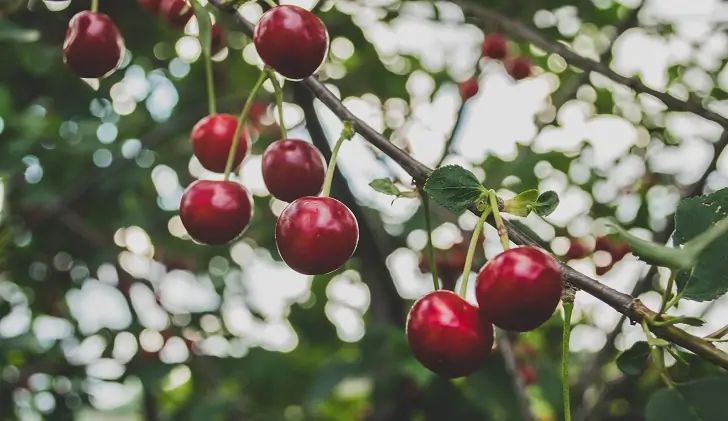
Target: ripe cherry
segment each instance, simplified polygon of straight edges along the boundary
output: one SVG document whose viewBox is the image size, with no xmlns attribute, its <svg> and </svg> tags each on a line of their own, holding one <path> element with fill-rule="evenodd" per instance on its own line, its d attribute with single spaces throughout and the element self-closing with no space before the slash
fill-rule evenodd
<svg viewBox="0 0 728 421">
<path fill-rule="evenodd" d="M 571 260 L 581 259 L 589 255 L 591 251 L 580 239 L 571 239 L 570 241 L 569 248 L 564 257 Z"/>
<path fill-rule="evenodd" d="M 461 97 L 464 101 L 469 99 L 475 96 L 479 91 L 479 86 L 477 78 L 473 78 L 459 84 L 459 92 Z"/>
<path fill-rule="evenodd" d="M 337 200 L 329 197 L 320 197 L 307 196 L 298 199 L 289 204 L 280 215 L 276 227 L 275 238 L 278 250 L 284 262 L 297 272 L 308 275 L 319 275 L 329 273 L 343 266 L 352 256 L 358 243 L 359 231 L 357 220 L 349 208 Z"/>
<path fill-rule="evenodd" d="M 63 46 L 64 60 L 71 70 L 81 78 L 100 78 L 110 75 L 120 65 L 125 49 L 124 41 L 115 23 L 106 14 L 83 11 L 73 16 L 70 20 Z"/>
<path fill-rule="evenodd" d="M 324 158 L 320 151 L 310 143 L 297 139 L 284 139 L 272 143 L 264 152 L 262 158 L 262 175 L 266 186 L 272 195 L 282 201 L 291 202 L 301 197 L 318 195 L 321 191 L 325 177 L 326 165 Z"/>
<path fill-rule="evenodd" d="M 499 327 L 507 330 L 523 332 L 534 330 L 550 318 L 558 305 L 562 291 L 561 269 L 556 259 L 537 248 L 531 247 L 519 247 L 505 251 L 489 261 L 478 273 L 476 287 L 476 298 L 485 317 Z"/>
<path fill-rule="evenodd" d="M 240 237 L 248 226 L 253 216 L 253 201 L 252 197 L 246 188 L 237 182 L 227 181 L 199 180 L 189 185 L 182 196 L 179 213 L 183 225 L 192 239 L 199 243 L 210 245 L 221 245 L 226 244 Z"/>
<path fill-rule="evenodd" d="M 300 80 L 310 76 L 318 70 L 324 61 L 328 50 L 329 38 L 327 30 L 323 22 L 313 13 L 300 7 L 292 5 L 282 5 L 270 9 L 261 18 L 255 28 L 253 40 L 258 54 L 265 63 L 286 78 L 293 80 Z"/>
<path fill-rule="evenodd" d="M 502 59 L 506 57 L 507 53 L 507 45 L 506 38 L 502 34 L 498 33 L 494 33 L 492 34 L 486 35 L 482 44 L 481 48 L 483 56 L 495 59 Z"/>
<path fill-rule="evenodd" d="M 531 65 L 530 60 L 526 57 L 517 57 L 510 60 L 506 63 L 506 69 L 509 75 L 516 80 L 521 80 L 526 78 L 531 75 Z"/>
<path fill-rule="evenodd" d="M 228 114 L 216 114 L 205 117 L 194 126 L 191 133 L 191 140 L 194 153 L 203 167 L 210 171 L 220 173 L 224 172 L 228 156 L 238 124 L 237 118 Z M 245 129 L 241 130 L 232 168 L 238 167 L 247 154 L 250 148 L 250 141 Z"/>
<path fill-rule="evenodd" d="M 194 9 L 191 3 L 190 3 L 185 0 L 138 0 L 139 5 L 146 10 L 157 15 L 162 19 L 175 26 L 179 27 L 183 27 L 187 24 L 194 14 Z"/>
<path fill-rule="evenodd" d="M 211 51 L 213 56 L 223 50 L 226 45 L 226 34 L 223 27 L 217 24 L 213 24 L 211 28 Z"/>
<path fill-rule="evenodd" d="M 426 368 L 446 378 L 455 378 L 470 375 L 482 366 L 486 358 L 490 355 L 494 339 L 493 326 L 482 318 L 477 308 L 451 291 L 439 290 L 428 293 L 420 298 L 409 311 L 406 324 L 406 334 L 409 346 L 416 359 Z"/>
</svg>

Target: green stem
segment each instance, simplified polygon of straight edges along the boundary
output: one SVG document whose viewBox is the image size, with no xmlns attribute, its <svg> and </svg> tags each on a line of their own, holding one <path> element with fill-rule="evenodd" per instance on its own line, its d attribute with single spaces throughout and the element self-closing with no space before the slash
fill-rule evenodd
<svg viewBox="0 0 728 421">
<path fill-rule="evenodd" d="M 264 2 L 270 6 L 272 8 L 279 6 L 275 3 L 275 1 L 273 0 L 264 0 Z"/>
<path fill-rule="evenodd" d="M 429 256 L 428 257 L 430 269 L 432 277 L 434 290 L 440 290 L 436 263 L 434 247 L 432 241 L 432 229 L 431 218 L 429 208 L 429 200 L 427 195 L 422 190 L 420 193 L 425 215 L 425 222 L 427 233 L 427 247 Z"/>
<path fill-rule="evenodd" d="M 287 139 L 287 130 L 284 123 L 283 112 L 283 91 L 281 86 L 275 75 L 272 70 L 269 70 L 270 80 L 274 87 L 276 101 L 278 110 L 279 120 L 279 124 L 281 132 L 282 139 Z"/>
<path fill-rule="evenodd" d="M 485 210 L 481 215 L 472 234 L 463 270 L 463 278 L 459 295 L 464 299 L 466 295 L 468 280 L 472 265 L 474 255 L 476 247 L 479 241 L 480 236 L 485 220 L 490 212 Z"/>
<path fill-rule="evenodd" d="M 90 11 L 94 13 L 97 13 L 99 8 L 99 0 L 92 0 L 91 2 L 91 6 Z"/>
<path fill-rule="evenodd" d="M 496 225 L 496 228 L 501 241 L 502 246 L 504 250 L 508 250 L 510 248 L 510 244 L 506 227 L 505 226 L 498 207 L 498 201 L 496 192 L 493 190 L 489 190 L 489 196 L 490 204 L 493 214 Z"/>
<path fill-rule="evenodd" d="M 662 299 L 661 306 L 656 318 L 659 318 L 668 308 L 668 304 L 670 301 L 670 295 L 674 285 L 677 273 L 677 270 L 672 270 L 666 287 L 662 295 Z"/>
<path fill-rule="evenodd" d="M 329 161 L 325 179 L 322 192 L 322 196 L 325 197 L 329 196 L 334 174 L 338 155 L 340 148 L 344 141 L 353 138 L 354 132 L 349 122 L 344 122 L 344 127 L 332 151 L 331 157 Z"/>
<path fill-rule="evenodd" d="M 210 116 L 216 114 L 216 105 L 214 83 L 212 67 L 212 63 L 211 56 L 205 53 L 204 62 L 205 68 L 206 86 L 208 98 L 208 110 Z"/>
<path fill-rule="evenodd" d="M 571 421 L 570 387 L 569 372 L 569 352 L 571 328 L 571 320 L 573 309 L 573 302 L 568 301 L 563 302 L 564 316 L 563 328 L 562 349 L 562 386 L 563 394 L 564 416 L 564 421 Z"/>
<path fill-rule="evenodd" d="M 255 97 L 258 91 L 269 75 L 265 72 L 261 72 L 260 76 L 251 90 L 241 113 L 238 119 L 238 124 L 236 128 L 226 164 L 224 174 L 224 180 L 228 180 L 233 165 L 235 154 L 237 150 L 240 135 L 245 125 L 245 120 Z"/>
</svg>

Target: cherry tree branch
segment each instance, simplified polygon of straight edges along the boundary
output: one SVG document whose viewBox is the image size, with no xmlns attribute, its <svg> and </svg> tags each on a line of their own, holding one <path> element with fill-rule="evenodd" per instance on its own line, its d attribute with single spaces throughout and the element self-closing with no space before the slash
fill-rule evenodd
<svg viewBox="0 0 728 421">
<path fill-rule="evenodd" d="M 637 92 L 648 94 L 660 100 L 670 109 L 676 111 L 689 112 L 715 122 L 728 129 L 728 118 L 707 109 L 695 101 L 685 101 L 664 92 L 658 91 L 647 86 L 636 77 L 626 77 L 616 72 L 604 64 L 576 53 L 563 43 L 550 41 L 543 37 L 539 32 L 520 22 L 479 4 L 475 4 L 472 0 L 451 0 L 451 2 L 459 5 L 462 9 L 478 19 L 485 22 L 497 23 L 502 30 L 515 35 L 548 52 L 562 56 L 567 63 L 584 71 L 598 73 L 618 83 L 626 86 Z"/>
<path fill-rule="evenodd" d="M 413 177 L 416 185 L 422 186 L 431 172 L 430 168 L 410 156 L 387 139 L 346 108 L 339 98 L 314 76 L 300 82 L 341 120 L 350 122 L 357 134 L 361 136 L 391 158 Z M 652 319 L 657 314 L 645 306 L 640 300 L 611 288 L 561 262 L 563 282 L 571 284 L 606 303 L 635 322 Z M 650 326 L 651 330 L 658 336 L 686 349 L 728 370 L 728 354 L 720 350 L 708 341 L 690 334 L 674 326 Z M 234 17 L 239 26 L 248 37 L 253 35 L 254 25 L 242 17 L 235 8 L 219 0 L 210 0 L 211 4 Z M 517 244 L 538 246 L 537 242 L 510 223 L 506 223 L 510 239 Z M 491 215 L 488 223 L 493 223 Z M 476 215 L 478 210 L 471 209 Z M 519 28 L 523 25 L 517 24 Z"/>
</svg>

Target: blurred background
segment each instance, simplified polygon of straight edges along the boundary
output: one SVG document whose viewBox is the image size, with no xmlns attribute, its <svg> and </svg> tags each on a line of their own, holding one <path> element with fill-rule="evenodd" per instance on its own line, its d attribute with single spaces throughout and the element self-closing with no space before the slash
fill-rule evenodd
<svg viewBox="0 0 728 421">
<path fill-rule="evenodd" d="M 293 421 L 522 420 L 512 380 L 519 375 L 538 421 L 562 420 L 559 366 L 561 329 L 560 313 L 539 330 L 511 339 L 518 368 L 508 371 L 499 348 L 480 372 L 452 383 L 429 373 L 411 357 L 404 335 L 405 315 L 413 301 L 432 288 L 427 264 L 420 259 L 427 240 L 420 200 L 381 195 L 367 185 L 385 176 L 407 187 L 412 183 L 405 172 L 358 136 L 342 147 L 333 195 L 353 208 L 363 233 L 354 259 L 332 275 L 309 277 L 295 273 L 280 261 L 274 242 L 274 223 L 286 204 L 271 198 L 262 182 L 260 153 L 280 135 L 270 82 L 266 82 L 248 123 L 255 143 L 237 176 L 255 196 L 255 218 L 243 239 L 225 247 L 199 246 L 188 238 L 177 214 L 182 191 L 192 180 L 222 177 L 205 171 L 192 155 L 188 132 L 207 110 L 201 50 L 194 18 L 183 31 L 165 24 L 130 0 L 100 2 L 100 9 L 117 22 L 128 47 L 121 69 L 102 81 L 81 81 L 63 65 L 61 47 L 69 18 L 90 4 L 83 0 L 53 2 L 9 0 L 0 1 L 0 404 L 0 420 L 180 420 Z M 315 11 L 328 26 L 332 49 L 319 77 L 351 110 L 430 168 L 441 162 L 465 166 L 506 199 L 526 189 L 556 190 L 562 204 L 545 220 L 533 215 L 515 221 L 577 269 L 620 291 L 637 294 L 653 310 L 661 300 L 654 286 L 666 283 L 666 273 L 653 273 L 620 245 L 605 238 L 604 218 L 612 217 L 643 237 L 666 242 L 672 231 L 672 215 L 680 198 L 728 186 L 728 163 L 720 154 L 721 127 L 694 115 L 667 111 L 663 103 L 596 75 L 579 72 L 558 56 L 509 38 L 509 49 L 532 60 L 535 76 L 515 83 L 499 61 L 481 58 L 483 36 L 500 28 L 478 26 L 451 2 L 376 0 L 286 0 Z M 619 0 L 549 1 L 490 0 L 487 6 L 538 29 L 544 36 L 678 98 L 700 100 L 710 109 L 725 113 L 728 96 L 728 4 L 718 0 Z M 662 386 L 657 372 L 629 378 L 616 369 L 614 356 L 643 337 L 641 331 L 597 299 L 578 293 L 571 344 L 574 420 L 640 421 L 648 395 Z M 219 109 L 237 115 L 258 75 L 260 60 L 251 42 L 222 15 L 216 20 L 227 28 L 227 48 L 213 58 Z M 284 118 L 290 136 L 310 140 L 327 155 L 343 124 L 300 86 L 286 82 Z M 460 282 L 464 251 L 477 217 L 433 208 L 434 234 L 442 282 L 451 287 Z M 704 335 L 722 326 L 728 316 L 728 298 L 711 303 L 682 302 L 677 312 L 706 317 L 706 326 L 687 330 Z M 687 354 L 690 365 L 673 368 L 675 379 L 685 382 L 714 368 Z M 489 227 L 475 263 L 478 267 L 501 250 L 494 230 Z M 458 82 L 478 78 L 479 94 L 464 102 L 458 92 Z M 240 7 L 240 13 L 254 23 L 264 10 L 253 1 Z"/>
</svg>

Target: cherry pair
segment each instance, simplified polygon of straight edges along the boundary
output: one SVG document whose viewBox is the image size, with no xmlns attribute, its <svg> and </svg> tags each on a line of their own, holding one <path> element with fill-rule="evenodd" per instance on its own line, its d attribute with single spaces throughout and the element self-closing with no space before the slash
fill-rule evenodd
<svg viewBox="0 0 728 421">
<path fill-rule="evenodd" d="M 501 33 L 494 33 L 485 36 L 481 49 L 483 56 L 494 59 L 501 60 L 506 59 L 508 55 L 507 40 Z M 505 67 L 508 74 L 516 80 L 521 80 L 531 76 L 531 64 L 529 59 L 524 56 L 516 56 L 505 61 Z"/>
<path fill-rule="evenodd" d="M 452 378 L 466 376 L 479 369 L 490 353 L 494 341 L 493 324 L 503 329 L 522 332 L 534 330 L 550 318 L 558 305 L 562 292 L 561 272 L 558 262 L 552 257 L 539 249 L 532 247 L 521 247 L 504 251 L 486 264 L 477 275 L 476 290 L 477 307 L 450 291 L 440 290 L 429 293 L 418 300 L 409 312 L 406 328 L 408 342 L 415 358 L 427 368 L 445 377 Z"/>
</svg>

